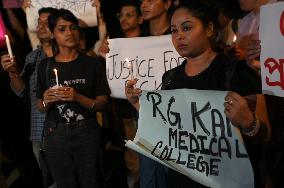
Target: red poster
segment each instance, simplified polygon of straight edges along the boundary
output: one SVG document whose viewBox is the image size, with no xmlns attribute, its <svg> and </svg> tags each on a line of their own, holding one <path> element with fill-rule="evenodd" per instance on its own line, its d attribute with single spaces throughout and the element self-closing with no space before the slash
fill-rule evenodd
<svg viewBox="0 0 284 188">
<path fill-rule="evenodd" d="M 23 1 L 24 0 L 3 0 L 3 7 L 6 8 L 21 8 Z"/>
</svg>

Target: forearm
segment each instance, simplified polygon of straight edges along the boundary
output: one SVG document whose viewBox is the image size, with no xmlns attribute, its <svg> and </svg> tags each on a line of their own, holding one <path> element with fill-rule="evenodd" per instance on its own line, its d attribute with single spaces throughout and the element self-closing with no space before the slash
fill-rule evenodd
<svg viewBox="0 0 284 188">
<path fill-rule="evenodd" d="M 22 94 L 22 93 L 26 87 L 26 85 L 22 79 L 17 72 L 9 72 L 10 82 L 10 83 L 12 89 L 18 96 Z"/>
<path fill-rule="evenodd" d="M 83 95 L 80 94 L 79 93 L 75 99 L 75 101 L 76 101 L 82 106 L 90 110 L 97 111 L 102 111 L 104 110 L 107 103 L 107 96 L 97 96 L 95 99 L 89 98 Z"/>
</svg>

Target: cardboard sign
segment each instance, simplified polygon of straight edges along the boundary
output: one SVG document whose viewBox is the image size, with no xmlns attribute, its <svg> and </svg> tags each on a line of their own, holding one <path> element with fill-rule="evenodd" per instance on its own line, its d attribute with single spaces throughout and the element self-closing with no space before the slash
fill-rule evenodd
<svg viewBox="0 0 284 188">
<path fill-rule="evenodd" d="M 162 36 L 143 37 L 131 38 L 122 38 L 112 39 L 108 40 L 109 44 L 110 52 L 106 56 L 106 70 L 108 82 L 111 89 L 112 96 L 118 98 L 126 98 L 124 92 L 124 87 L 127 80 L 131 79 L 131 75 L 133 72 L 133 77 L 139 79 L 136 86 L 144 90 L 157 90 L 161 88 L 162 78 L 163 73 L 181 64 L 184 59 L 177 53 L 171 41 L 171 35 L 164 35 Z M 127 57 L 129 59 L 130 65 L 126 60 Z"/>
<path fill-rule="evenodd" d="M 224 99 L 226 95 L 226 91 L 219 91 L 179 89 L 180 90 L 143 91 L 140 102 L 138 129 L 135 137 L 133 141 L 127 141 L 126 146 L 144 155 L 152 158 L 202 184 L 209 187 L 223 187 L 225 188 L 246 187 L 254 188 L 254 177 L 252 167 L 245 148 L 242 137 L 238 129 L 232 125 L 230 121 L 224 114 Z"/>
<path fill-rule="evenodd" d="M 31 0 L 31 7 L 26 9 L 27 22 L 29 30 L 34 31 L 36 30 L 38 19 L 38 10 L 43 7 L 51 7 L 59 9 L 62 8 L 70 10 L 74 15 L 88 26 L 96 26 L 97 24 L 97 18 L 96 7 L 92 7 L 92 1 L 88 0 Z"/>
<path fill-rule="evenodd" d="M 263 93 L 277 96 L 284 97 L 284 55 L 283 51 L 284 47 L 284 2 L 277 2 L 279 3 L 274 3 L 266 5 L 261 7 L 260 16 L 260 30 L 261 50 L 261 54 L 260 59 L 261 63 L 261 67 L 262 87 Z"/>
</svg>

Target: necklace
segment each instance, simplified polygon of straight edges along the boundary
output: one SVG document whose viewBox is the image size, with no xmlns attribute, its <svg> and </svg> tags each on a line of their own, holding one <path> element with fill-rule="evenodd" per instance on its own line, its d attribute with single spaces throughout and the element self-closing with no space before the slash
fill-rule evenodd
<svg viewBox="0 0 284 188">
<path fill-rule="evenodd" d="M 193 74 L 189 72 L 189 64 L 187 61 L 185 68 L 186 75 L 190 77 L 194 77 L 197 76 L 207 69 L 210 65 L 214 58 L 215 58 L 216 55 L 215 52 L 213 56 L 212 53 L 210 53 L 207 59 L 206 65 L 205 63 L 197 73 Z"/>
</svg>

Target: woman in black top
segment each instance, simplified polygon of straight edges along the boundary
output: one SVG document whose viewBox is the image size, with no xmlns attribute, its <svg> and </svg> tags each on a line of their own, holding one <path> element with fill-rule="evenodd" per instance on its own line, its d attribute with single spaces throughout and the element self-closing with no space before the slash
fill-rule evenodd
<svg viewBox="0 0 284 188">
<path fill-rule="evenodd" d="M 209 4 L 204 1 L 193 1 L 183 3 L 174 10 L 171 20 L 172 41 L 179 54 L 187 59 L 182 64 L 174 69 L 167 72 L 163 75 L 163 89 L 179 89 L 184 88 L 206 90 L 230 90 L 235 92 L 229 92 L 225 98 L 225 113 L 234 125 L 238 126 L 244 134 L 254 139 L 261 132 L 265 132 L 265 126 L 258 123 L 255 118 L 253 105 L 249 105 L 246 99 L 241 96 L 252 95 L 248 98 L 255 98 L 254 94 L 260 91 L 260 83 L 254 71 L 244 64 L 236 64 L 226 57 L 215 52 L 212 48 L 211 40 L 214 34 L 214 29 L 215 17 Z M 191 188 L 204 186 L 175 171 L 169 169 L 169 187 L 175 187 L 188 186 Z M 125 93 L 130 103 L 138 110 L 140 105 L 138 98 L 141 93 L 140 88 L 133 88 L 137 80 L 129 80 L 125 88 Z"/>
<path fill-rule="evenodd" d="M 98 124 L 96 118 L 96 111 L 102 110 L 107 102 L 107 98 L 109 91 L 103 66 L 100 62 L 93 58 L 83 55 L 78 51 L 79 41 L 79 28 L 77 19 L 69 10 L 61 9 L 48 18 L 49 27 L 56 44 L 56 51 L 54 56 L 46 59 L 41 62 L 38 68 L 37 97 L 38 99 L 37 105 L 40 110 L 47 112 L 44 130 L 44 147 L 52 175 L 56 182 L 58 188 L 98 188 L 102 187 L 101 176 L 101 136 Z M 54 69 L 57 70 L 58 77 L 56 77 Z M 54 87 L 53 81 L 57 81 Z"/>
</svg>

